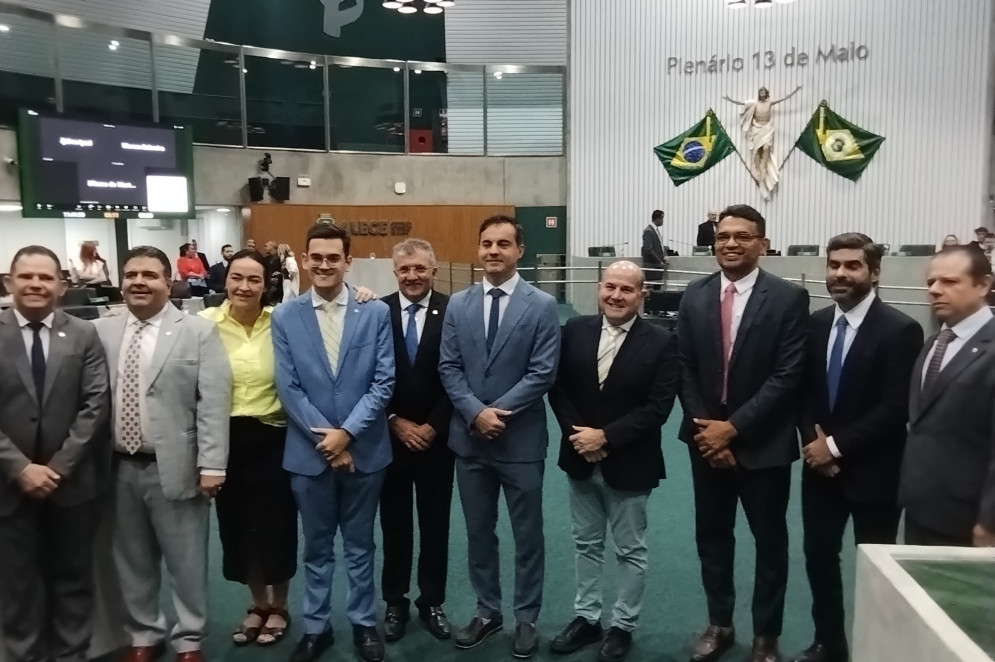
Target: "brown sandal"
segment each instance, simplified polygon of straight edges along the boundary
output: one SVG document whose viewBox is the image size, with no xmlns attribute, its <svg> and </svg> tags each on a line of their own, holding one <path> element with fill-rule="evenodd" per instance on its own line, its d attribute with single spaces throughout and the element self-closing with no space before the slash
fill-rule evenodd
<svg viewBox="0 0 995 662">
<path fill-rule="evenodd" d="M 257 615 L 263 620 L 260 626 L 248 627 L 241 623 L 232 633 L 232 641 L 234 645 L 239 647 L 249 645 L 255 642 L 264 629 L 262 626 L 265 625 L 270 613 L 268 609 L 254 606 L 247 610 L 247 615 Z"/>
<path fill-rule="evenodd" d="M 291 619 L 288 610 L 274 607 L 269 610 L 267 618 L 258 635 L 272 637 L 271 641 L 258 641 L 258 636 L 256 643 L 260 646 L 271 646 L 277 644 L 285 635 L 291 624 Z M 275 615 L 284 619 L 285 623 L 284 627 L 273 628 L 265 626 L 265 623 L 270 615 Z"/>
</svg>

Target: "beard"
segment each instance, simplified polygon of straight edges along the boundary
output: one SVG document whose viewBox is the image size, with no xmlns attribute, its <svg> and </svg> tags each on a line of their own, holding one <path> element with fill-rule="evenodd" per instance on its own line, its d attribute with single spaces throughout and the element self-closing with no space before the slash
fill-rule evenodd
<svg viewBox="0 0 995 662">
<path fill-rule="evenodd" d="M 832 299 L 839 303 L 848 303 L 855 304 L 863 299 L 870 293 L 873 288 L 873 284 L 871 281 L 857 282 L 845 279 L 836 279 L 827 283 L 827 288 Z M 841 292 L 835 291 L 835 287 L 845 287 L 849 289 L 845 292 Z"/>
</svg>

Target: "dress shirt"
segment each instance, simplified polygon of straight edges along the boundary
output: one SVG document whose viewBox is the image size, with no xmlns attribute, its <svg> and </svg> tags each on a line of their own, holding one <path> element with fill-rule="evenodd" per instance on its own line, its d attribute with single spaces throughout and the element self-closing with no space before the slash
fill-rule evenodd
<svg viewBox="0 0 995 662">
<path fill-rule="evenodd" d="M 404 336 L 404 331 L 406 330 L 410 315 L 407 311 L 407 307 L 412 304 L 417 303 L 420 307 L 415 314 L 418 341 L 420 344 L 427 316 L 427 310 L 433 290 L 429 290 L 429 292 L 420 300 L 416 302 L 410 300 L 401 293 L 398 293 L 401 310 L 402 336 Z"/>
<path fill-rule="evenodd" d="M 602 321 L 601 334 L 599 342 L 599 348 L 611 340 L 609 329 L 614 326 L 622 331 L 616 339 L 612 360 L 613 362 L 625 341 L 635 321 L 635 316 L 623 324 L 617 325 L 613 325 L 602 315 Z M 609 364 L 609 371 L 611 366 Z"/>
<path fill-rule="evenodd" d="M 756 283 L 760 268 L 755 268 L 751 273 L 736 281 L 729 281 L 724 272 L 720 272 L 720 300 L 716 303 L 721 304 L 721 299 L 730 283 L 735 286 L 736 292 L 733 306 L 732 329 L 731 327 L 729 350 L 731 354 L 736 341 L 737 334 L 748 302 Z"/>
<path fill-rule="evenodd" d="M 499 297 L 499 326 L 503 320 L 504 314 L 507 308 L 512 294 L 521 279 L 517 272 L 508 280 L 497 288 L 505 292 L 505 296 Z M 486 337 L 489 330 L 489 322 L 490 310 L 492 299 L 488 293 L 495 288 L 485 277 L 482 282 L 484 298 L 483 314 L 484 330 L 484 336 Z"/>
<path fill-rule="evenodd" d="M 231 304 L 226 300 L 221 306 L 206 309 L 198 314 L 216 323 L 230 363 L 233 379 L 232 384 L 231 417 L 253 417 L 270 426 L 286 427 L 286 417 L 278 396 L 275 384 L 275 359 L 271 334 L 271 316 L 273 308 L 268 306 L 263 308 L 253 327 L 250 335 L 244 326 L 231 315 Z"/>
<path fill-rule="evenodd" d="M 986 305 L 973 314 L 951 327 L 945 323 L 940 330 L 951 329 L 957 337 L 949 343 L 944 354 L 940 369 L 942 371 L 956 355 L 971 339 L 977 333 L 992 319 L 992 311 Z M 921 385 L 925 380 L 926 373 L 933 354 L 935 350 L 935 340 L 925 359 L 921 376 Z"/>
<path fill-rule="evenodd" d="M 148 372 L 155 349 L 158 336 L 167 308 L 172 303 L 168 303 L 161 311 L 147 320 L 147 324 L 142 333 L 142 342 L 140 348 L 139 393 L 140 422 L 142 445 L 137 452 L 154 454 L 155 450 L 149 433 L 151 426 L 148 416 L 146 399 L 149 385 Z M 129 345 L 140 324 L 140 320 L 129 311 L 117 362 L 116 384 L 121 385 L 125 378 L 125 365 Z M 124 436 L 119 417 L 115 415 L 114 425 L 117 451 L 127 452 L 120 441 Z M 123 412 L 123 393 L 121 388 L 116 388 L 114 395 L 115 412 Z"/>
<path fill-rule="evenodd" d="M 831 353 L 837 337 L 837 324 L 841 316 L 846 318 L 847 324 L 844 341 L 842 362 L 844 366 L 846 357 L 861 326 L 876 296 L 873 289 L 868 295 L 849 311 L 843 312 L 837 303 L 835 310 L 834 317 L 828 342 L 826 364 L 828 369 Z M 840 458 L 841 454 L 831 435 L 827 439 L 827 445 L 833 457 Z"/>
<path fill-rule="evenodd" d="M 21 331 L 25 346 L 26 353 L 30 364 L 34 339 L 34 333 L 32 329 L 28 327 L 29 322 L 15 307 L 13 311 Z M 44 326 L 39 332 L 45 357 L 47 362 L 50 344 L 50 335 L 54 319 L 54 312 L 47 315 L 41 322 Z"/>
<path fill-rule="evenodd" d="M 338 325 L 340 337 L 340 347 L 339 349 L 340 357 L 343 350 L 341 346 L 341 340 L 344 336 L 344 323 L 345 315 L 349 301 L 349 291 L 347 286 L 343 285 L 341 291 L 331 302 L 327 301 L 322 297 L 311 287 L 312 304 L 315 309 L 316 315 L 331 315 L 336 324 Z M 336 304 L 330 311 L 325 309 L 326 303 L 332 303 Z M 333 372 L 337 369 L 337 362 L 331 365 Z M 331 363 L 331 356 L 329 360 Z"/>
</svg>

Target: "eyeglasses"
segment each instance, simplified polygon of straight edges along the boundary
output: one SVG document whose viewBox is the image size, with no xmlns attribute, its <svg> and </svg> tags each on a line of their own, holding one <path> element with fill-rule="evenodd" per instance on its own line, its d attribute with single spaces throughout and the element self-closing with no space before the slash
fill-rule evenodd
<svg viewBox="0 0 995 662">
<path fill-rule="evenodd" d="M 745 232 L 740 232 L 736 233 L 720 233 L 715 236 L 715 243 L 723 245 L 729 243 L 730 240 L 735 239 L 738 244 L 744 244 L 762 236 L 763 235 L 753 234 Z"/>
<path fill-rule="evenodd" d="M 397 274 L 401 276 L 406 276 L 412 273 L 420 277 L 428 274 L 431 270 L 431 268 L 423 266 L 409 267 L 405 266 L 397 269 Z"/>
</svg>

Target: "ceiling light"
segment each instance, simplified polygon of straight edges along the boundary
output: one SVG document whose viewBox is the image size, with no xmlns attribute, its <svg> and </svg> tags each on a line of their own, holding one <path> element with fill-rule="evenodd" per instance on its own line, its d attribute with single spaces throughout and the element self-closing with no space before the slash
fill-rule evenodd
<svg viewBox="0 0 995 662">
<path fill-rule="evenodd" d="M 493 75 L 495 78 L 500 79 L 503 77 L 503 72 L 499 71 L 495 71 Z"/>
<path fill-rule="evenodd" d="M 108 46 L 109 50 L 115 51 L 119 48 L 120 44 L 117 40 L 112 40 L 109 44 Z"/>
<path fill-rule="evenodd" d="M 455 1 L 453 0 L 440 0 L 437 4 L 441 7 L 446 7 L 446 8 L 455 6 Z"/>
<path fill-rule="evenodd" d="M 230 211 L 230 209 L 226 208 L 217 208 L 216 211 L 220 213 L 229 213 Z"/>
<path fill-rule="evenodd" d="M 385 0 L 382 4 L 383 7 L 389 9 L 397 9 L 401 7 L 402 3 L 395 0 Z"/>
<path fill-rule="evenodd" d="M 399 67 L 394 67 L 393 70 L 395 72 L 400 72 L 401 70 L 401 68 Z"/>
<path fill-rule="evenodd" d="M 424 13 L 429 14 L 440 14 L 444 11 L 442 7 L 437 6 L 433 4 L 428 4 L 423 8 Z"/>
<path fill-rule="evenodd" d="M 417 8 L 411 5 L 405 4 L 398 9 L 399 12 L 403 14 L 409 14 L 418 12 Z"/>
<path fill-rule="evenodd" d="M 421 74 L 422 72 L 423 71 L 419 69 L 415 69 L 414 72 L 416 74 Z"/>
<path fill-rule="evenodd" d="M 243 68 L 242 71 L 243 74 L 247 74 L 248 72 L 247 68 Z"/>
<path fill-rule="evenodd" d="M 0 33 L 6 33 L 10 31 L 11 29 L 8 25 L 2 24 L 0 24 Z"/>
</svg>

